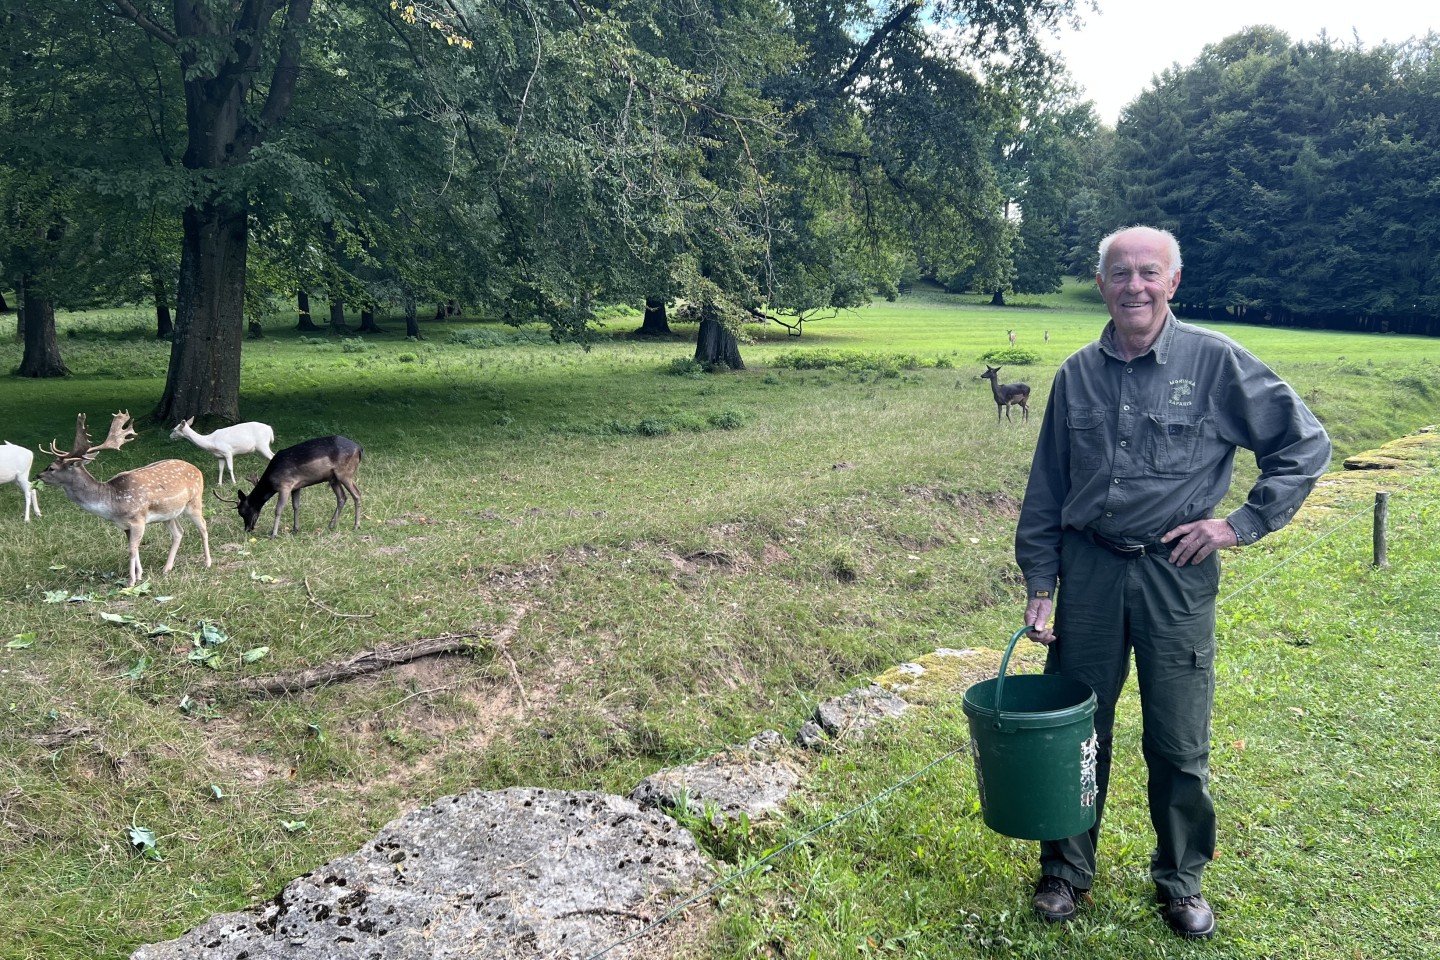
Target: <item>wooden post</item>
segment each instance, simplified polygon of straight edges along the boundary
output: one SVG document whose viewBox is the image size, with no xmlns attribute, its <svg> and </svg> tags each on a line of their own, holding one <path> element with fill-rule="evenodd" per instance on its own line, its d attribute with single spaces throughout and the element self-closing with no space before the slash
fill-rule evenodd
<svg viewBox="0 0 1440 960">
<path fill-rule="evenodd" d="M 1388 516 L 1388 492 L 1377 492 L 1375 498 L 1373 540 L 1373 565 L 1378 568 L 1388 567 L 1386 531 Z"/>
</svg>

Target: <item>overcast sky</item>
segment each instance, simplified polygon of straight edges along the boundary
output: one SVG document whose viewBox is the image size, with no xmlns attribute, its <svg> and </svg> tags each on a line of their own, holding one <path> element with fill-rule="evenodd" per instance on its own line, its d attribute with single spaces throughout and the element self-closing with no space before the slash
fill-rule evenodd
<svg viewBox="0 0 1440 960">
<path fill-rule="evenodd" d="M 1315 39 L 1323 29 L 1332 37 L 1349 43 L 1356 31 L 1367 49 L 1384 41 L 1401 41 L 1440 28 L 1440 14 L 1433 0 L 1169 0 L 1099 0 L 1100 13 L 1087 12 L 1081 31 L 1066 30 L 1054 42 L 1069 66 L 1072 77 L 1085 89 L 1084 95 L 1095 102 L 1101 121 L 1113 127 L 1122 108 L 1149 86 L 1150 79 L 1175 63 L 1188 67 L 1207 44 L 1214 43 L 1250 25 L 1270 24 L 1284 31 L 1294 41 Z"/>
</svg>

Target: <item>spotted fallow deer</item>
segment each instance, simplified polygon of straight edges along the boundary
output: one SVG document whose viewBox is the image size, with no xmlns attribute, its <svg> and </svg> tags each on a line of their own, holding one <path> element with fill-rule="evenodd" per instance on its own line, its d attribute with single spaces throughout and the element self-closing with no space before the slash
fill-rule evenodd
<svg viewBox="0 0 1440 960">
<path fill-rule="evenodd" d="M 138 550 L 148 522 L 163 521 L 169 525 L 172 542 L 162 574 L 171 570 L 183 536 L 177 517 L 187 514 L 201 532 L 206 567 L 212 564 L 203 509 L 204 478 L 200 469 L 185 461 L 170 459 L 120 473 L 104 482 L 93 478 L 86 468 L 102 450 L 115 450 L 137 436 L 128 412 L 114 414 L 106 441 L 92 446 L 86 427 L 86 414 L 78 414 L 74 447 L 69 451 L 59 450 L 54 441 L 40 450 L 57 458 L 36 479 L 61 487 L 68 498 L 89 512 L 114 523 L 129 535 L 129 585 L 134 585 L 144 576 Z"/>
</svg>

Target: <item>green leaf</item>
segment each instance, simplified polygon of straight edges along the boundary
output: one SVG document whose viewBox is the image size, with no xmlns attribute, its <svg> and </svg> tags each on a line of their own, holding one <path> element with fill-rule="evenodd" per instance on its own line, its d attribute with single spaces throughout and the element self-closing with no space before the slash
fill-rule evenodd
<svg viewBox="0 0 1440 960">
<path fill-rule="evenodd" d="M 27 632 L 15 635 L 6 645 L 6 649 L 11 650 L 29 649 L 33 645 L 37 635 L 33 632 Z"/>
<path fill-rule="evenodd" d="M 154 603 L 161 604 L 168 602 L 173 599 L 173 595 L 162 595 L 153 597 Z"/>
<path fill-rule="evenodd" d="M 178 705 L 178 708 L 182 714 L 189 715 L 194 711 L 196 705 L 189 695 L 184 695 Z"/>
<path fill-rule="evenodd" d="M 54 563 L 49 565 L 48 569 L 52 571 L 62 571 L 66 569 L 66 565 L 62 564 Z"/>
<path fill-rule="evenodd" d="M 149 664 L 148 658 L 142 656 L 131 668 L 121 675 L 122 679 L 137 680 L 142 679 Z"/>
<path fill-rule="evenodd" d="M 218 802 L 226 796 L 222 789 L 217 784 L 211 784 L 209 788 L 211 799 Z"/>
<path fill-rule="evenodd" d="M 266 646 L 261 646 L 244 652 L 242 655 L 242 661 L 246 663 L 253 663 L 262 659 L 268 655 L 270 647 Z"/>
<path fill-rule="evenodd" d="M 130 624 L 135 622 L 133 617 L 101 611 L 98 616 L 104 621 L 117 624 Z"/>
<path fill-rule="evenodd" d="M 280 821 L 280 825 L 288 832 L 293 833 L 308 829 L 307 821 L 301 820 L 296 821 Z"/>
<path fill-rule="evenodd" d="M 177 630 L 163 623 L 159 623 L 147 630 L 147 636 L 154 637 L 169 635 L 179 632 Z"/>
<path fill-rule="evenodd" d="M 132 824 L 128 831 L 128 837 L 132 848 L 148 859 L 159 860 L 159 855 L 155 845 L 157 841 L 154 832 L 147 828 Z"/>
<path fill-rule="evenodd" d="M 116 596 L 138 596 L 150 593 L 151 588 L 148 579 L 132 586 L 121 588 L 114 591 Z"/>
<path fill-rule="evenodd" d="M 208 621 L 200 621 L 200 642 L 207 646 L 217 646 L 226 642 L 228 638 L 224 631 L 214 624 Z"/>
<path fill-rule="evenodd" d="M 264 583 L 271 583 L 276 582 L 276 578 L 266 574 L 258 574 L 251 570 L 250 577 L 253 581 Z"/>
<path fill-rule="evenodd" d="M 307 723 L 307 731 L 309 735 L 318 739 L 323 740 L 324 738 L 324 734 L 322 729 L 319 725 L 312 723 Z"/>
<path fill-rule="evenodd" d="M 82 593 L 77 593 L 67 597 L 67 602 L 92 602 L 93 598 L 90 594 Z"/>
<path fill-rule="evenodd" d="M 69 591 L 63 590 L 52 590 L 44 591 L 43 598 L 43 602 L 48 603 L 62 603 L 69 599 Z"/>
</svg>

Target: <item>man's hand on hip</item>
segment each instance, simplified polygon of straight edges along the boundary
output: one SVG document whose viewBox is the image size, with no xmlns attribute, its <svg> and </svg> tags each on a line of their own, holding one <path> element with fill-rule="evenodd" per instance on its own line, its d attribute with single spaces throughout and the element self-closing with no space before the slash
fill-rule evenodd
<svg viewBox="0 0 1440 960">
<path fill-rule="evenodd" d="M 1234 530 L 1226 519 L 1206 519 L 1179 525 L 1160 538 L 1162 543 L 1174 543 L 1169 559 L 1174 565 L 1199 564 L 1218 549 L 1237 546 L 1238 540 Z"/>
</svg>

